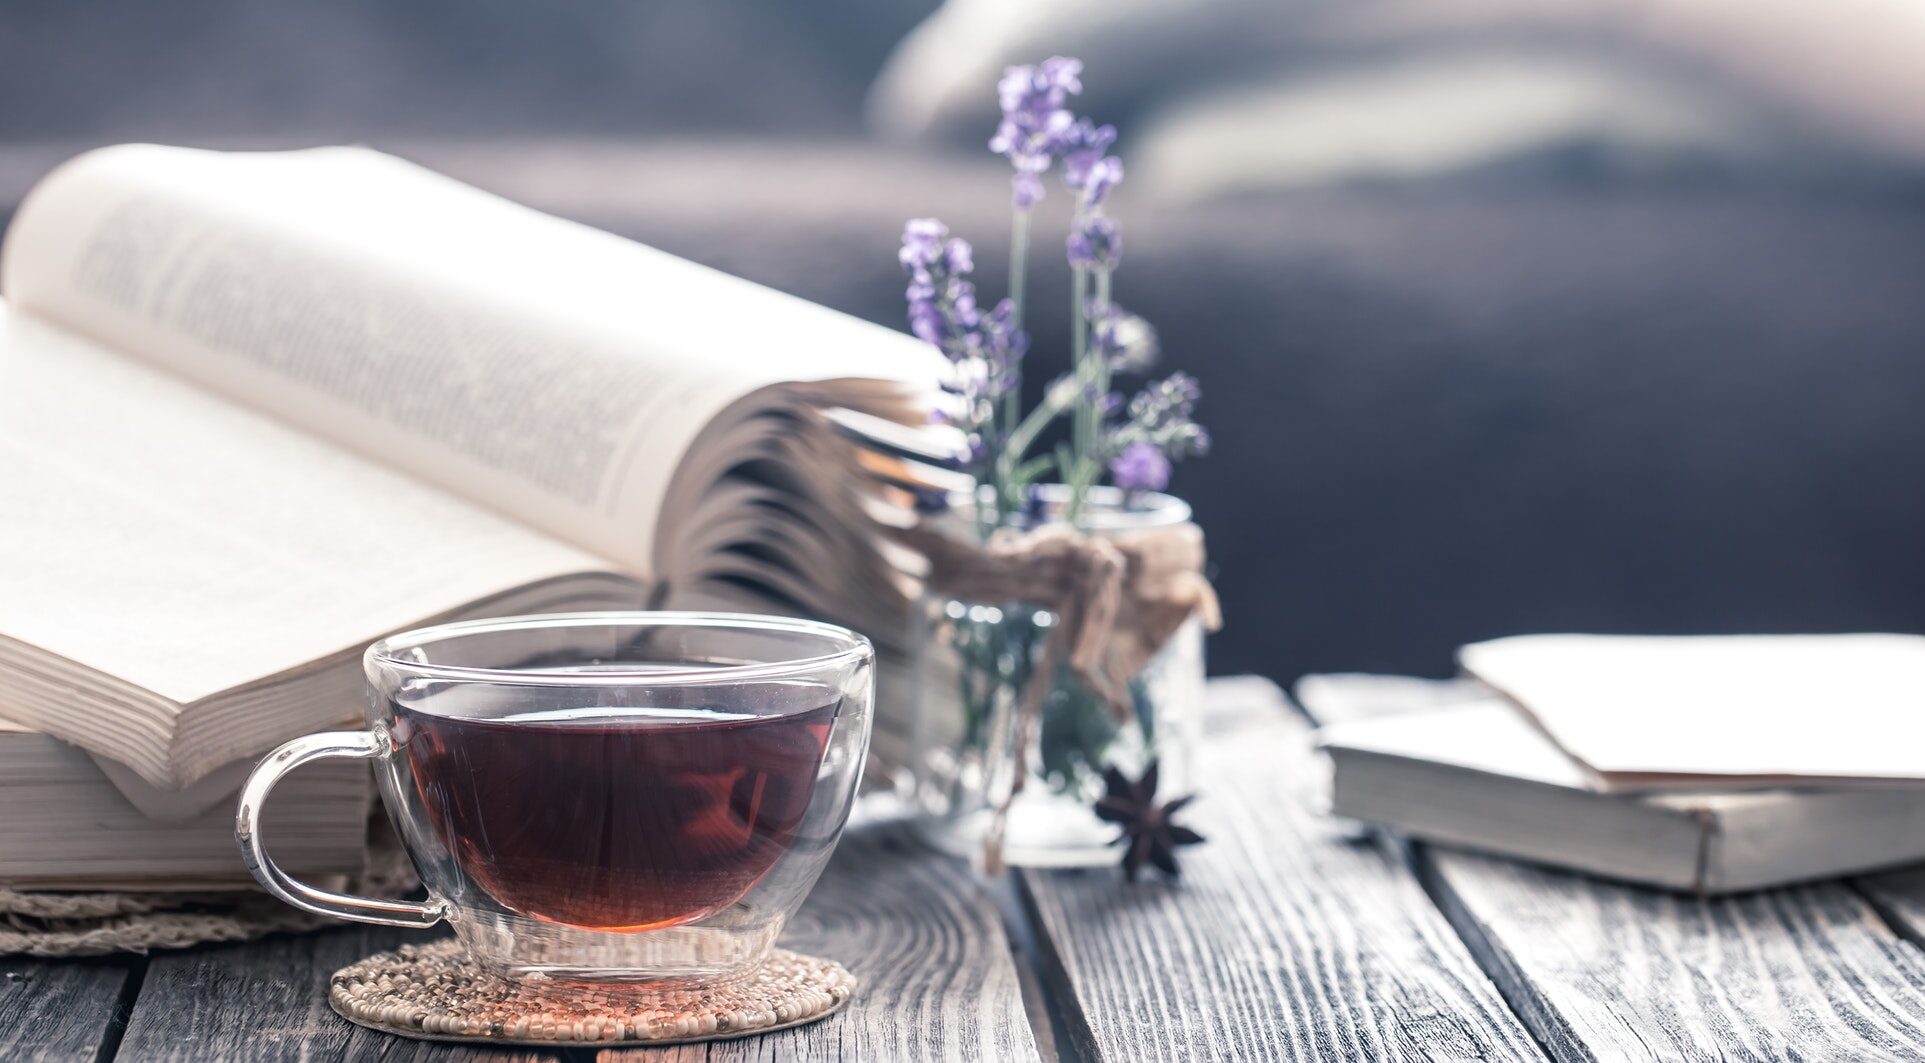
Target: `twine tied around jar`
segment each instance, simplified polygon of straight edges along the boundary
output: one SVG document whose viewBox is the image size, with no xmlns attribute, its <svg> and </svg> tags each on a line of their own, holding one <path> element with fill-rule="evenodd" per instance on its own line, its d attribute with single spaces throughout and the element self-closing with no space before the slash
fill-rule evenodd
<svg viewBox="0 0 1925 1063">
<path fill-rule="evenodd" d="M 998 529 L 985 545 L 962 540 L 921 525 L 898 532 L 903 542 L 928 560 L 925 586 L 932 592 L 970 602 L 1018 602 L 1049 611 L 1056 619 L 1043 641 L 1036 668 L 1022 691 L 1016 712 L 1011 785 L 997 801 L 984 841 L 984 867 L 993 875 L 1003 871 L 1002 851 L 1009 810 L 1024 788 L 1030 749 L 1037 741 L 1041 709 L 1061 665 L 1099 697 L 1121 724 L 1133 718 L 1127 686 L 1184 622 L 1196 615 L 1211 632 L 1222 626 L 1218 599 L 1203 573 L 1205 554 L 1202 530 L 1191 521 L 1176 525 L 1112 536 L 1092 536 L 1065 524 L 1048 524 L 1032 530 Z"/>
</svg>

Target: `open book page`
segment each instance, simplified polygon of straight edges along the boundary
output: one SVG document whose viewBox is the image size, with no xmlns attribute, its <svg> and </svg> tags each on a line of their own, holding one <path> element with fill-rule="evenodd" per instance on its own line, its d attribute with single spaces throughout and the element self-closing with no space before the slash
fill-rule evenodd
<svg viewBox="0 0 1925 1063">
<path fill-rule="evenodd" d="M 1570 635 L 1523 636 L 1466 646 L 1459 652 L 1463 669 L 1507 696 L 1572 758 L 1594 773 L 1601 788 L 1616 791 L 1818 783 L 1925 782 L 1925 636 L 1862 634 L 1857 635 L 1650 637 Z"/>
<path fill-rule="evenodd" d="M 298 706 L 304 720 L 278 719 L 276 735 L 258 736 L 219 722 L 201 756 L 167 767 L 182 705 L 352 652 L 379 636 L 520 586 L 608 567 L 601 559 L 58 329 L 0 308 L 0 651 L 9 679 L 0 686 L 0 715 L 132 764 L 153 784 L 175 788 L 215 765 L 359 712 L 351 685 L 339 699 Z M 73 710 L 81 697 L 127 707 L 142 717 Z"/>
<path fill-rule="evenodd" d="M 28 197 L 8 236 L 0 280 L 19 310 L 58 322 L 646 574 L 657 566 L 653 538 L 676 467 L 711 418 L 761 389 L 798 381 L 884 380 L 903 390 L 927 391 L 943 369 L 939 356 L 911 338 L 607 234 L 540 214 L 379 153 L 351 148 L 236 154 L 136 145 L 96 151 L 66 164 Z"/>
</svg>

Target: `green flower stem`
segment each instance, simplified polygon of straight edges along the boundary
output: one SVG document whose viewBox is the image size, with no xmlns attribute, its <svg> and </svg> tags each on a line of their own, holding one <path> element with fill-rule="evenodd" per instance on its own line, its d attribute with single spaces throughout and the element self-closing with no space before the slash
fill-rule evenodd
<svg viewBox="0 0 1925 1063">
<path fill-rule="evenodd" d="M 1067 408 L 1068 404 L 1064 399 L 1066 389 L 1052 388 L 1039 403 L 1008 437 L 1004 457 L 1013 466 L 1023 459 L 1039 434 L 1050 422 Z"/>
<path fill-rule="evenodd" d="M 1093 271 L 1094 275 L 1095 293 L 1094 304 L 1107 309 L 1111 303 L 1112 281 L 1112 271 L 1108 269 L 1098 269 Z M 1107 363 L 1097 358 L 1099 364 L 1095 366 L 1099 387 L 1099 397 L 1107 393 L 1110 374 L 1110 368 Z"/>
<path fill-rule="evenodd" d="M 1013 212 L 1009 274 L 1009 296 L 1012 306 L 1012 327 L 1018 332 L 1023 328 L 1030 221 L 1030 209 L 1021 207 Z M 1013 430 L 1020 420 L 1020 394 L 1013 390 L 1004 396 L 1003 422 L 1005 430 Z"/>
<path fill-rule="evenodd" d="M 986 472 L 986 486 L 990 488 L 990 505 L 977 504 L 976 527 L 979 538 L 986 541 L 991 531 L 1020 506 L 1024 485 L 1019 456 L 1010 445 L 1010 438 L 1021 422 L 1021 396 L 1019 390 L 1011 390 L 1003 396 L 1000 408 L 992 411 L 987 434 L 994 458 Z M 1009 281 L 1012 328 L 1021 331 L 1025 297 L 1030 218 L 1029 209 L 1020 208 L 1012 211 Z"/>
<path fill-rule="evenodd" d="M 1088 360 L 1089 323 L 1087 314 L 1089 294 L 1089 269 L 1076 265 L 1072 270 L 1072 367 L 1079 385 L 1073 398 L 1072 454 L 1075 460 L 1076 470 L 1062 470 L 1070 489 L 1064 519 L 1073 524 L 1078 518 L 1082 505 L 1085 485 L 1077 474 L 1090 459 L 1096 443 L 1096 408 L 1087 395 L 1087 384 L 1095 379 Z"/>
</svg>

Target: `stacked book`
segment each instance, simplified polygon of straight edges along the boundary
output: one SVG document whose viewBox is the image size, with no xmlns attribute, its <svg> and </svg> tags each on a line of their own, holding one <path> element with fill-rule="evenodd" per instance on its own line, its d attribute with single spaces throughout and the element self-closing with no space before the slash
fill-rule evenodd
<svg viewBox="0 0 1925 1063">
<path fill-rule="evenodd" d="M 1863 634 L 1815 636 L 1632 637 L 1573 635 L 1524 636 L 1465 646 L 1458 655 L 1464 676 L 1446 681 L 1363 675 L 1309 675 L 1297 687 L 1298 700 L 1321 726 L 1318 741 L 1331 762 L 1333 812 L 1420 838 L 1628 881 L 1706 894 L 1741 891 L 1925 860 L 1925 636 Z"/>
<path fill-rule="evenodd" d="M 232 840 L 233 794 L 253 762 L 283 740 L 361 721 L 363 647 L 395 630 L 460 617 L 613 608 L 717 608 L 821 616 L 873 634 L 884 656 L 900 649 L 914 583 L 885 543 L 888 524 L 906 520 L 914 489 L 944 484 L 938 469 L 915 459 L 945 452 L 925 431 L 945 363 L 911 337 L 484 194 L 390 157 L 358 148 L 238 155 L 139 145 L 90 152 L 49 175 L 21 206 L 0 249 L 0 735 L 0 887 L 199 889 L 248 881 Z M 360 871 L 372 802 L 367 772 L 349 763 L 301 770 L 284 783 L 266 826 L 281 865 L 311 879 Z"/>
</svg>

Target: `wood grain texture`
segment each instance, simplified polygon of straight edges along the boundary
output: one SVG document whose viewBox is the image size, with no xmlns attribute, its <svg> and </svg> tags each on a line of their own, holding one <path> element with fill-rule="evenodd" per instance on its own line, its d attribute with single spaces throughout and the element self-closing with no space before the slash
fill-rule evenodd
<svg viewBox="0 0 1925 1063">
<path fill-rule="evenodd" d="M 309 935 L 272 937 L 258 942 L 187 950 L 154 957 L 132 1012 L 118 1059 L 142 1061 L 233 1061 L 484 1060 L 514 1063 L 561 1060 L 556 1053 L 491 1051 L 408 1040 L 357 1027 L 336 1015 L 327 1002 L 327 979 L 332 972 L 367 955 L 410 941 L 425 941 L 439 935 L 381 927 L 353 926 Z"/>
<path fill-rule="evenodd" d="M 128 1025 L 121 1058 L 140 1060 L 485 1060 L 527 1063 L 595 1058 L 609 1061 L 886 1060 L 1032 1060 L 1038 1058 L 1011 949 L 992 894 L 959 863 L 912 845 L 895 824 L 872 824 L 850 829 L 816 889 L 783 936 L 785 946 L 843 961 L 862 980 L 856 998 L 838 1015 L 816 1024 L 763 1037 L 657 1049 L 494 1050 L 408 1040 L 355 1027 L 333 1013 L 324 994 L 329 973 L 373 952 L 429 936 L 386 928 L 357 927 L 235 946 L 193 950 L 154 959 Z"/>
<path fill-rule="evenodd" d="M 1856 891 L 1837 883 L 1775 890 L 1727 898 L 1703 899 L 1611 884 L 1574 874 L 1420 846 L 1416 856 L 1441 905 L 1534 1031 L 1560 1060 L 1808 1060 L 1925 1059 L 1925 954 L 1898 936 Z"/>
<path fill-rule="evenodd" d="M 933 853 L 910 840 L 900 826 L 884 823 L 850 828 L 829 868 L 783 937 L 784 946 L 841 961 L 861 980 L 857 994 L 844 1011 L 822 1022 L 761 1037 L 678 1049 L 607 1051 L 600 1058 L 608 1063 L 646 1060 L 781 1061 L 1036 1060 L 1039 1056 L 1026 1013 L 1017 967 L 992 891 L 959 861 Z"/>
<path fill-rule="evenodd" d="M 1535 1035 L 1561 1060 L 1767 1060 L 1925 1059 L 1925 955 L 1893 931 L 1864 896 L 1880 897 L 1877 887 L 1822 884 L 1710 900 L 1603 882 L 1585 876 L 1426 845 L 1405 848 L 1440 906 Z M 1339 720 L 1371 714 L 1370 680 L 1341 689 L 1327 685 L 1309 707 Z M 1883 908 L 1925 918 L 1925 879 L 1895 875 L 1865 880 L 1885 883 Z"/>
<path fill-rule="evenodd" d="M 0 1060 L 40 1061 L 95 1060 L 112 1047 L 124 995 L 131 987 L 141 961 L 137 958 L 120 957 L 86 961 L 0 960 Z"/>
<path fill-rule="evenodd" d="M 1853 880 L 1853 885 L 1874 907 L 1895 931 L 1916 945 L 1925 945 L 1925 864 L 1861 877 Z"/>
<path fill-rule="evenodd" d="M 1245 684 L 1214 688 L 1212 717 L 1222 717 L 1225 696 L 1261 697 L 1264 712 L 1232 714 L 1238 729 L 1205 745 L 1200 761 L 1203 795 L 1186 817 L 1210 842 L 1183 851 L 1183 880 L 1126 885 L 1115 870 L 1021 873 L 1079 1055 L 1104 1060 L 1374 1059 L 1540 1059 L 1542 1054 L 1406 868 L 1384 849 L 1316 813 L 1319 774 L 1308 748 L 1308 726 L 1288 711 L 1275 687 Z"/>
</svg>

